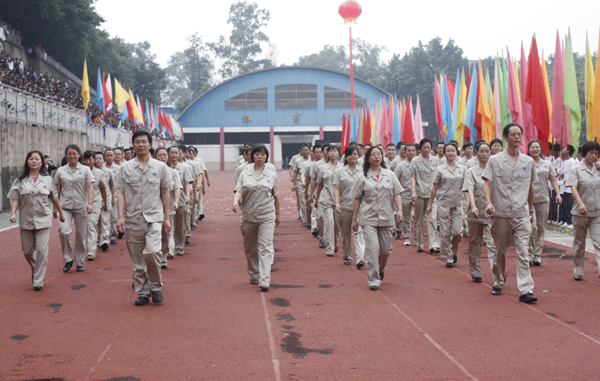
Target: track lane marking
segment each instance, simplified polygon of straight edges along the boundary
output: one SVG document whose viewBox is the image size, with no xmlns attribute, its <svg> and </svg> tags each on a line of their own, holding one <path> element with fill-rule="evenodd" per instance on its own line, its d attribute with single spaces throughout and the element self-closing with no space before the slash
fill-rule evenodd
<svg viewBox="0 0 600 381">
<path fill-rule="evenodd" d="M 265 294 L 261 292 L 261 298 L 263 309 L 266 325 L 268 335 L 272 361 L 276 380 L 281 381 L 280 366 L 279 360 L 277 357 L 276 348 L 274 338 L 272 332 L 272 327 L 269 316 L 266 301 Z"/>
</svg>

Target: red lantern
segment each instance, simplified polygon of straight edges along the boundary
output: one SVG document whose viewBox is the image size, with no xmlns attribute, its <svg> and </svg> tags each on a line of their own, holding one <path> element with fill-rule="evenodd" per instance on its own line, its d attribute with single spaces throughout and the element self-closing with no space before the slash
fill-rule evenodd
<svg viewBox="0 0 600 381">
<path fill-rule="evenodd" d="M 361 15 L 362 11 L 362 7 L 357 1 L 353 0 L 346 0 L 340 5 L 339 9 L 339 13 L 344 20 L 344 24 L 352 23 L 356 23 L 356 19 Z"/>
</svg>

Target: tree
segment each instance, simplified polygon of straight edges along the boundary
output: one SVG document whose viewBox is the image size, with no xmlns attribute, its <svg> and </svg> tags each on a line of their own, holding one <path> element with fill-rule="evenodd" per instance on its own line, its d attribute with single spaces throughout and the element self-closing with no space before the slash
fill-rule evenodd
<svg viewBox="0 0 600 381">
<path fill-rule="evenodd" d="M 161 69 L 158 63 L 155 62 L 156 56 L 150 52 L 151 45 L 146 41 L 133 45 L 133 52 L 131 62 L 133 67 L 132 74 L 133 82 L 129 85 L 134 91 L 145 99 L 154 104 L 161 105 L 161 93 L 166 87 L 165 77 L 166 77 L 165 69 Z"/>
<path fill-rule="evenodd" d="M 262 53 L 261 43 L 268 43 L 269 39 L 264 31 L 270 18 L 270 12 L 263 9 L 259 9 L 257 3 L 249 3 L 245 1 L 240 1 L 231 5 L 229 16 L 227 23 L 233 26 L 229 39 L 227 41 L 222 34 L 217 43 L 211 43 L 207 44 L 217 57 L 223 60 L 219 73 L 224 80 L 240 75 L 261 69 L 268 68 L 273 66 L 272 62 L 268 59 L 257 59 L 258 55 Z"/>
<path fill-rule="evenodd" d="M 188 37 L 188 48 L 182 52 L 177 52 L 170 57 L 166 71 L 166 82 L 167 82 L 165 95 L 166 99 L 170 104 L 174 104 L 181 113 L 191 102 L 211 88 L 212 73 L 214 69 L 214 64 L 208 53 L 209 48 L 202 42 L 202 38 L 196 34 Z"/>
<path fill-rule="evenodd" d="M 319 53 L 315 53 L 305 56 L 300 56 L 297 62 L 292 65 L 297 66 L 312 67 L 336 71 L 343 73 L 349 73 L 349 61 L 344 46 L 338 45 L 339 46 L 325 45 L 323 49 Z"/>
<path fill-rule="evenodd" d="M 385 80 L 384 75 L 387 68 L 387 63 L 383 62 L 380 56 L 388 48 L 378 45 L 373 45 L 361 39 L 355 39 L 353 42 L 353 58 L 354 68 L 353 68 L 355 77 L 359 78 L 379 87 L 383 87 Z"/>
</svg>

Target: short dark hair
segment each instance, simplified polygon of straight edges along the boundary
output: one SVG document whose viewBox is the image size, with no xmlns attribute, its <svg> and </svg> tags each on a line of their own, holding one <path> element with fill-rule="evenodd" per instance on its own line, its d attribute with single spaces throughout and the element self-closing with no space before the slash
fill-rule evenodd
<svg viewBox="0 0 600 381">
<path fill-rule="evenodd" d="M 358 145 L 357 143 L 357 147 L 365 148 L 364 147 L 364 145 L 359 143 Z"/>
<path fill-rule="evenodd" d="M 78 152 L 79 156 L 79 162 L 82 163 L 83 157 L 82 152 L 78 145 L 74 144 L 68 144 L 65 150 L 65 158 L 68 150 L 71 149 L 75 150 Z"/>
<path fill-rule="evenodd" d="M 490 147 L 497 143 L 499 143 L 503 148 L 503 143 L 501 139 L 497 138 L 493 139 L 490 143 Z"/>
<path fill-rule="evenodd" d="M 442 145 L 444 145 L 446 144 L 442 141 L 441 141 L 437 143 L 436 148 L 439 147 L 440 143 Z"/>
<path fill-rule="evenodd" d="M 399 151 L 403 145 L 407 145 L 406 144 L 405 142 L 398 142 L 398 144 L 396 146 Z"/>
<path fill-rule="evenodd" d="M 86 159 L 91 158 L 89 157 L 94 157 L 95 153 L 94 151 L 90 150 L 86 150 L 83 155 L 83 158 Z"/>
<path fill-rule="evenodd" d="M 348 162 L 347 158 L 353 154 L 356 150 L 357 153 L 357 146 L 348 146 L 344 152 L 344 165 L 347 165 L 348 163 Z"/>
<path fill-rule="evenodd" d="M 124 149 L 121 147 L 115 147 L 113 150 L 113 152 L 117 150 L 120 150 L 122 154 L 124 153 Z"/>
<path fill-rule="evenodd" d="M 349 143 L 349 146 L 356 146 L 357 144 L 357 142 L 353 141 Z"/>
<path fill-rule="evenodd" d="M 430 139 L 427 138 L 423 138 L 419 143 L 419 145 L 421 148 L 424 144 L 429 143 L 430 145 L 430 147 L 432 147 L 432 143 Z"/>
<path fill-rule="evenodd" d="M 104 159 L 104 153 L 100 151 L 96 151 L 94 155 L 94 159 L 96 156 L 97 155 L 101 155 Z"/>
<path fill-rule="evenodd" d="M 328 150 L 330 146 L 330 143 L 323 143 L 321 148 L 322 148 L 323 151 Z"/>
<path fill-rule="evenodd" d="M 312 152 L 314 153 L 317 148 L 321 149 L 322 148 L 321 145 L 317 144 L 315 144 L 312 148 Z"/>
<path fill-rule="evenodd" d="M 472 143 L 468 142 L 463 145 L 463 150 L 464 150 L 470 147 L 474 147 Z"/>
<path fill-rule="evenodd" d="M 522 135 L 523 131 L 523 127 L 515 123 L 510 123 L 506 125 L 503 130 L 503 136 L 508 136 L 511 127 L 518 127 L 520 130 Z"/>
<path fill-rule="evenodd" d="M 304 143 L 301 143 L 299 147 L 300 151 L 301 150 L 305 147 L 309 148 L 307 147 L 309 147 L 308 144 Z"/>
<path fill-rule="evenodd" d="M 387 144 L 386 148 L 387 150 L 387 147 L 393 146 L 392 147 L 396 148 L 396 145 L 392 143 L 388 143 L 390 144 Z"/>
<path fill-rule="evenodd" d="M 416 151 L 416 147 L 415 144 L 411 143 L 407 144 L 406 143 L 406 148 L 407 150 L 410 146 L 411 147 L 415 148 Z"/>
<path fill-rule="evenodd" d="M 258 152 L 262 152 L 266 154 L 267 157 L 266 158 L 265 163 L 268 162 L 269 158 L 269 152 L 266 146 L 262 144 L 257 144 L 252 148 L 251 157 L 251 162 L 254 163 L 254 154 Z"/>
<path fill-rule="evenodd" d="M 562 149 L 561 144 L 557 143 L 555 143 L 552 147 L 553 151 L 560 151 Z"/>
<path fill-rule="evenodd" d="M 459 151 L 458 148 L 458 146 L 454 144 L 448 144 L 444 146 L 444 150 L 443 151 L 445 155 L 446 153 L 447 148 L 451 147 L 455 148 L 456 152 L 457 150 L 457 155 Z"/>
<path fill-rule="evenodd" d="M 588 152 L 591 151 L 598 151 L 600 155 L 600 145 L 598 142 L 594 141 L 588 141 L 581 147 L 581 151 L 582 155 L 584 158 L 586 157 Z"/>
<path fill-rule="evenodd" d="M 151 144 L 152 144 L 152 137 L 150 133 L 144 130 L 138 130 L 133 134 L 131 142 L 132 141 L 133 143 L 137 137 L 142 136 L 146 136 L 148 139 L 148 143 Z"/>
<path fill-rule="evenodd" d="M 574 147 L 571 145 L 567 145 L 566 147 L 568 151 L 570 156 L 572 156 L 575 151 Z"/>
<path fill-rule="evenodd" d="M 382 157 L 381 167 L 383 168 L 387 168 L 383 159 L 384 155 L 384 153 L 378 145 L 377 146 L 373 146 L 366 151 L 364 160 L 363 169 L 364 176 L 366 177 L 370 168 L 370 166 L 369 159 L 373 150 L 376 149 L 380 150 Z"/>
</svg>

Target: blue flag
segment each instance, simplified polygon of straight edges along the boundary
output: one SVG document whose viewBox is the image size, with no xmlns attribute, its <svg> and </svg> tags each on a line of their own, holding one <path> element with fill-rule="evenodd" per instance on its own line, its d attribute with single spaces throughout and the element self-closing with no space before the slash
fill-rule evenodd
<svg viewBox="0 0 600 381">
<path fill-rule="evenodd" d="M 443 74 L 442 87 L 441 91 L 442 95 L 442 123 L 447 126 L 447 130 L 448 134 L 444 141 L 446 143 L 453 139 L 454 139 L 455 128 L 453 124 L 452 109 L 449 97 L 449 94 L 447 86 L 447 82 L 445 74 Z"/>
<path fill-rule="evenodd" d="M 97 81 L 95 102 L 103 114 L 107 113 L 106 112 L 104 103 L 103 88 L 102 79 L 100 70 L 100 66 L 98 69 Z"/>
<path fill-rule="evenodd" d="M 475 119 L 476 110 L 478 78 L 477 67 L 475 64 L 474 68 L 469 89 L 469 91 L 465 115 L 465 125 L 470 129 L 471 133 L 471 143 L 475 143 L 477 140 L 477 130 L 474 125 Z"/>
</svg>

